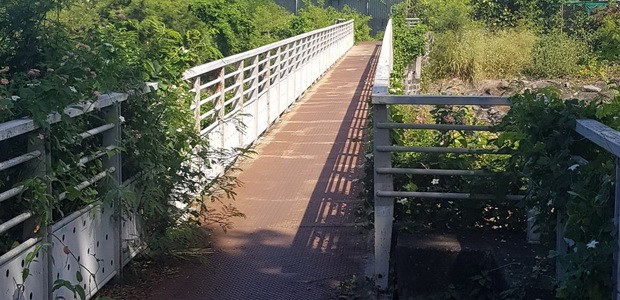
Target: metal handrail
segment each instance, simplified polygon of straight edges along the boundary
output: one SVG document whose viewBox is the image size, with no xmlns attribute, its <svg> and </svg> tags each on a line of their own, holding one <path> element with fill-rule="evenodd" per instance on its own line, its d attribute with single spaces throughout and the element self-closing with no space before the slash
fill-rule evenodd
<svg viewBox="0 0 620 300">
<path fill-rule="evenodd" d="M 440 193 L 393 191 L 392 174 L 423 174 L 473 176 L 488 176 L 490 172 L 483 170 L 443 170 L 400 168 L 391 168 L 391 152 L 399 152 L 473 153 L 478 152 L 495 151 L 490 149 L 473 149 L 430 147 L 414 147 L 392 146 L 389 138 L 391 129 L 459 130 L 489 131 L 491 126 L 440 124 L 406 124 L 389 122 L 389 112 L 388 105 L 460 105 L 511 106 L 508 97 L 484 96 L 413 95 L 389 95 L 389 80 L 393 65 L 392 40 L 392 24 L 388 22 L 372 93 L 374 134 L 375 240 L 375 283 L 380 290 L 388 288 L 389 261 L 392 231 L 393 210 L 395 197 L 408 197 L 454 199 L 495 199 L 496 195 L 482 195 L 466 193 Z M 615 204 L 614 223 L 616 230 L 616 242 L 618 246 L 614 258 L 613 300 L 620 299 L 620 248 L 620 240 L 617 235 L 620 230 L 620 132 L 613 129 L 595 120 L 581 119 L 576 121 L 574 131 L 614 155 L 616 162 Z M 566 244 L 564 240 L 563 221 L 558 218 L 556 250 L 560 253 L 566 253 Z M 519 201 L 524 199 L 524 195 L 505 195 L 506 200 Z M 561 268 L 557 268 L 557 272 L 562 272 Z M 532 228 L 528 225 L 528 231 Z"/>
</svg>

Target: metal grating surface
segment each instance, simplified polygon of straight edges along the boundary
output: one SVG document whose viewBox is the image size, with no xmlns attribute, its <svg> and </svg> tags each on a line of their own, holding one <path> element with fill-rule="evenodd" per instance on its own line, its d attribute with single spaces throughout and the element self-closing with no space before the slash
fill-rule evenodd
<svg viewBox="0 0 620 300">
<path fill-rule="evenodd" d="M 182 266 L 179 275 L 153 287 L 147 299 L 327 299 L 339 281 L 350 279 L 354 275 L 363 277 L 363 267 L 371 253 L 366 233 L 355 225 L 355 209 L 359 204 L 357 178 L 363 151 L 362 140 L 367 120 L 370 80 L 374 64 L 368 62 L 379 52 L 375 43 L 355 46 L 345 58 L 314 87 L 309 90 L 302 101 L 264 136 L 264 141 L 256 147 L 257 158 L 242 162 L 239 167 L 243 170 L 237 177 L 245 184 L 235 190 L 237 194 L 234 204 L 248 218 L 231 220 L 234 227 L 225 233 L 216 227 L 213 233 L 213 254 L 209 255 L 207 265 L 194 264 Z"/>
</svg>

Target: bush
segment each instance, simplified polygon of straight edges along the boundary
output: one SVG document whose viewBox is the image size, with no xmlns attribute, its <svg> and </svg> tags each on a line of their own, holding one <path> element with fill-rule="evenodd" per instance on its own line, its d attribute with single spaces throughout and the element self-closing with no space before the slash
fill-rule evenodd
<svg viewBox="0 0 620 300">
<path fill-rule="evenodd" d="M 393 72 L 391 80 L 393 88 L 402 84 L 402 75 L 404 75 L 404 70 L 412 63 L 415 58 L 424 54 L 426 43 L 426 34 L 428 30 L 427 26 L 421 23 L 410 28 L 406 23 L 405 18 L 412 16 L 412 7 L 410 1 L 406 1 L 392 7 L 394 12 L 393 21 Z"/>
<path fill-rule="evenodd" d="M 474 17 L 492 28 L 507 28 L 514 27 L 524 22 L 532 24 L 545 30 L 549 30 L 555 28 L 561 23 L 560 6 L 561 1 L 557 0 L 472 0 L 473 12 Z"/>
<path fill-rule="evenodd" d="M 604 59 L 618 61 L 620 60 L 620 7 L 616 6 L 617 7 L 611 7 L 605 11 L 600 12 L 596 17 L 594 22 L 598 27 L 594 33 L 593 45 L 599 56 Z"/>
<path fill-rule="evenodd" d="M 570 76 L 578 73 L 582 64 L 587 58 L 589 54 L 589 49 L 585 43 L 572 39 L 567 35 L 563 33 L 550 33 L 541 37 L 536 43 L 532 52 L 532 60 L 526 71 L 528 75 L 544 78 L 554 78 Z"/>
<path fill-rule="evenodd" d="M 575 119 L 595 119 L 614 128 L 618 128 L 617 112 L 620 107 L 620 97 L 616 97 L 611 102 L 581 101 L 574 99 L 562 100 L 558 91 L 541 90 L 517 95 L 509 100 L 514 104 L 497 129 L 503 132 L 497 140 L 498 146 L 514 148 L 516 153 L 511 157 L 516 171 L 527 177 L 525 205 L 527 209 L 536 209 L 539 213 L 536 220 L 541 236 L 541 243 L 549 249 L 549 259 L 557 260 L 566 273 L 558 279 L 556 297 L 563 299 L 607 299 L 612 292 L 611 282 L 613 261 L 612 253 L 617 250 L 613 224 L 614 156 L 575 132 L 574 127 Z M 563 220 L 565 253 L 555 251 L 557 218 Z"/>
<path fill-rule="evenodd" d="M 418 13 L 424 22 L 430 26 L 431 30 L 437 32 L 454 31 L 462 29 L 468 26 L 472 22 L 470 16 L 472 12 L 472 8 L 469 0 L 419 0 L 417 7 L 418 8 L 413 11 Z"/>
</svg>

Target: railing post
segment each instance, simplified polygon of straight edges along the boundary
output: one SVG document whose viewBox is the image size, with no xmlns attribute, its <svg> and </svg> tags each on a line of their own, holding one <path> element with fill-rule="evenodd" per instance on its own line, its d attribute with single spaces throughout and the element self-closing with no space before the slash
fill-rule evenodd
<svg viewBox="0 0 620 300">
<path fill-rule="evenodd" d="M 225 127 L 222 123 L 225 116 L 225 95 L 224 91 L 225 87 L 225 67 L 221 67 L 218 72 L 218 78 L 221 80 L 216 84 L 214 93 L 216 94 L 219 93 L 219 95 L 214 101 L 214 107 L 216 111 L 216 120 L 220 125 L 220 134 L 221 148 L 224 149 L 226 148 L 225 141 Z"/>
<path fill-rule="evenodd" d="M 271 93 L 272 95 L 271 86 L 271 80 L 272 75 L 271 68 L 272 68 L 271 61 L 272 57 L 271 56 L 271 51 L 273 50 L 269 50 L 266 54 L 266 61 L 265 66 L 266 70 L 265 75 L 267 79 L 266 84 L 266 113 L 267 111 L 266 122 L 267 122 L 266 127 L 268 127 L 271 122 L 270 123 L 271 115 Z"/>
<path fill-rule="evenodd" d="M 260 79 L 258 74 L 260 69 L 259 63 L 260 61 L 260 55 L 255 55 L 253 62 L 252 79 L 253 77 L 252 84 L 252 89 L 251 98 L 254 102 L 253 108 L 254 106 L 254 114 L 253 118 L 254 124 L 253 123 L 254 129 L 254 136 L 253 140 L 257 139 L 259 135 L 258 113 L 259 111 L 259 97 L 260 93 L 259 88 L 259 83 Z"/>
<path fill-rule="evenodd" d="M 244 100 L 244 69 L 245 65 L 244 60 L 238 62 L 237 71 L 239 72 L 236 76 L 236 80 L 235 85 L 237 86 L 236 90 L 235 97 L 239 97 L 238 98 L 235 103 L 235 110 L 238 110 L 239 121 L 241 124 L 245 124 L 244 121 L 243 109 L 245 101 Z M 239 130 L 239 147 L 243 146 L 245 128 L 242 128 L 242 130 Z"/>
<path fill-rule="evenodd" d="M 377 191 L 393 191 L 393 186 L 392 175 L 386 174 L 378 174 L 377 168 L 391 168 L 391 152 L 379 152 L 376 147 L 383 146 L 391 146 L 390 129 L 379 129 L 376 124 L 388 122 L 389 116 L 389 111 L 387 105 L 383 104 L 373 104 L 374 150 L 374 206 L 375 228 L 375 285 L 380 290 L 384 290 L 388 289 L 389 279 L 389 266 L 393 219 L 394 207 L 394 199 L 390 197 L 377 197 Z"/>
<path fill-rule="evenodd" d="M 49 130 L 39 129 L 29 134 L 29 140 L 27 148 L 27 152 L 40 151 L 40 156 L 30 162 L 33 172 L 33 176 L 41 178 L 44 182 L 48 183 L 46 177 L 51 162 L 49 136 Z M 44 246 L 39 252 L 39 262 L 42 267 L 43 282 L 39 283 L 49 292 L 42 295 L 42 299 L 53 299 L 52 290 L 54 279 L 52 269 L 53 259 L 51 250 L 52 246 Z M 40 236 L 42 245 L 51 245 L 52 240 L 51 229 L 47 222 L 52 220 L 41 220 Z M 34 232 L 35 224 L 31 219 L 29 224 L 24 222 L 24 240 L 30 238 Z M 47 183 L 47 193 L 50 194 L 52 193 L 51 185 Z M 49 216 L 52 216 L 51 207 L 48 211 Z"/>
<path fill-rule="evenodd" d="M 116 271 L 117 278 L 122 278 L 123 274 L 122 270 L 123 252 L 122 226 L 123 210 L 122 199 L 118 198 L 112 203 L 113 211 L 113 219 L 109 221 L 113 222 L 114 234 L 114 249 L 115 249 L 113 266 Z M 105 109 L 105 122 L 116 125 L 113 128 L 103 133 L 103 147 L 114 146 L 119 148 L 121 140 L 121 124 L 120 120 L 121 112 L 121 103 L 116 103 Z M 122 162 L 120 153 L 116 153 L 109 157 L 104 157 L 103 162 L 104 167 L 108 170 L 115 169 L 109 176 L 112 180 L 109 184 L 113 187 L 120 185 L 122 182 Z"/>
<path fill-rule="evenodd" d="M 620 222 L 620 158 L 616 156 L 616 171 L 615 194 L 614 224 L 616 229 L 615 239 L 616 247 L 614 254 L 613 281 L 613 292 L 612 299 L 616 300 L 620 299 L 620 240 L 619 236 Z"/>
<path fill-rule="evenodd" d="M 225 109 L 224 105 L 225 101 L 225 95 L 224 91 L 225 85 L 225 70 L 223 66 L 218 72 L 218 78 L 221 80 L 216 84 L 214 93 L 219 93 L 219 96 L 215 100 L 214 107 L 216 111 L 216 117 L 218 121 L 222 121 L 225 115 Z"/>
<path fill-rule="evenodd" d="M 281 99 L 280 95 L 281 95 L 280 91 L 282 87 L 281 88 L 282 70 L 282 47 L 285 47 L 283 46 L 277 48 L 276 54 L 276 58 L 275 83 L 276 83 L 278 88 L 276 94 L 277 100 L 276 111 L 278 112 L 277 115 L 279 115 L 279 112 Z"/>
<path fill-rule="evenodd" d="M 195 129 L 198 134 L 200 134 L 201 128 L 201 104 L 200 106 L 201 98 L 201 88 L 200 90 L 201 82 L 201 77 L 197 76 L 195 79 L 193 87 L 195 91 L 194 105 L 195 105 L 194 115 L 195 121 Z"/>
</svg>

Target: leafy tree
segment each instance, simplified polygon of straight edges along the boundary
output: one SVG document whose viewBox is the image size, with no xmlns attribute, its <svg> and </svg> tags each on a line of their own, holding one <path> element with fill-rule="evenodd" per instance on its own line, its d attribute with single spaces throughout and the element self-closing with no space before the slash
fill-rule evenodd
<svg viewBox="0 0 620 300">
<path fill-rule="evenodd" d="M 472 0 L 472 4 L 474 9 L 473 13 L 475 18 L 484 22 L 491 27 L 513 27 L 525 22 L 535 26 L 539 26 L 546 30 L 557 28 L 560 24 L 560 8 L 561 0 Z"/>
<path fill-rule="evenodd" d="M 620 7 L 616 5 L 613 5 L 604 10 L 598 12 L 594 17 L 592 21 L 592 27 L 595 28 L 593 43 L 595 49 L 603 59 L 615 61 L 620 61 Z"/>
<path fill-rule="evenodd" d="M 8 66 L 12 68 L 24 69 L 34 67 L 36 62 L 40 61 L 44 55 L 43 46 L 50 32 L 45 30 L 46 26 L 45 22 L 47 13 L 60 6 L 55 0 L 24 1 L 18 0 L 5 0 L 0 7 L 0 64 L 3 66 Z"/>
<path fill-rule="evenodd" d="M 248 2 L 237 0 L 233 1 L 219 0 L 201 0 L 194 3 L 190 6 L 190 10 L 211 29 L 215 41 L 223 55 L 226 56 L 246 50 L 249 50 L 247 42 L 250 38 L 255 26 L 248 17 L 250 13 Z"/>
</svg>

